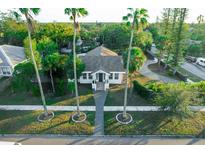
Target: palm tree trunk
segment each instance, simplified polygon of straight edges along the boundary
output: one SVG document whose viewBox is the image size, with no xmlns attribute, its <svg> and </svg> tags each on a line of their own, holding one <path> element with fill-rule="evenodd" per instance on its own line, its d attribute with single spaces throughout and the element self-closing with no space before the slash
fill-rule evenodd
<svg viewBox="0 0 205 154">
<path fill-rule="evenodd" d="M 43 91 L 42 85 L 41 82 L 40 77 L 37 66 L 34 55 L 32 47 L 31 35 L 28 23 L 27 22 L 28 36 L 29 40 L 29 44 L 30 48 L 32 61 L 34 65 L 34 67 L 36 74 L 37 79 L 40 91 L 41 97 L 43 104 L 43 106 L 45 114 L 46 116 L 48 113 L 48 111 L 46 105 L 45 97 Z"/>
<path fill-rule="evenodd" d="M 52 69 L 51 68 L 49 72 L 50 74 L 51 83 L 52 87 L 53 93 L 55 93 L 55 87 L 53 77 Z"/>
<path fill-rule="evenodd" d="M 132 46 L 134 31 L 134 20 L 133 23 L 133 27 L 132 28 L 130 40 L 128 52 L 127 62 L 126 69 L 126 78 L 125 81 L 126 81 L 125 85 L 126 83 L 125 87 L 124 100 L 123 115 L 124 118 L 126 118 L 126 112 L 127 100 L 128 86 L 129 69 L 130 58 Z"/>
<path fill-rule="evenodd" d="M 79 103 L 80 101 L 79 100 L 78 87 L 77 82 L 77 78 L 76 63 L 76 53 L 75 49 L 76 51 L 75 46 L 76 37 L 77 29 L 76 31 L 75 21 L 74 23 L 74 29 L 73 44 L 73 58 L 74 72 L 75 87 L 75 92 L 77 104 L 77 113 L 80 114 L 80 112 L 79 105 L 80 107 Z"/>
</svg>

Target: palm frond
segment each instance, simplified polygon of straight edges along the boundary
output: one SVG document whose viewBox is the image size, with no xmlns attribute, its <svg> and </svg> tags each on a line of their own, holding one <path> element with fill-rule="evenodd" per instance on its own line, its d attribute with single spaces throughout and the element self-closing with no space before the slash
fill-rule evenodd
<svg viewBox="0 0 205 154">
<path fill-rule="evenodd" d="M 40 13 L 41 9 L 39 8 L 30 8 L 30 10 L 34 15 L 38 15 Z"/>
</svg>

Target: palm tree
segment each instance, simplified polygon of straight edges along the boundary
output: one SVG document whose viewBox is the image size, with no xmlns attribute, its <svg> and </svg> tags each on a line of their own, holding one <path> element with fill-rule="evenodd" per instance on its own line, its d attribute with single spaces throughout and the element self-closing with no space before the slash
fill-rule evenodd
<svg viewBox="0 0 205 154">
<path fill-rule="evenodd" d="M 129 12 L 126 17 L 125 15 L 123 18 L 127 23 L 127 25 L 131 25 L 131 33 L 129 46 L 128 50 L 128 54 L 126 68 L 126 82 L 124 96 L 124 101 L 123 114 L 122 118 L 123 116 L 124 121 L 126 121 L 128 115 L 126 111 L 127 101 L 127 96 L 128 88 L 129 80 L 128 82 L 129 72 L 130 58 L 132 47 L 133 37 L 135 29 L 136 29 L 138 33 L 140 31 L 142 30 L 148 25 L 147 18 L 148 17 L 147 10 L 142 8 L 143 9 L 136 9 L 138 8 L 132 9 L 134 8 L 128 8 Z M 124 123 L 127 124 L 127 122 Z M 131 23 L 130 21 L 131 19 Z M 131 116 L 130 114 L 129 116 Z"/>
<path fill-rule="evenodd" d="M 198 23 L 200 24 L 204 22 L 204 16 L 200 14 L 197 18 Z"/>
<path fill-rule="evenodd" d="M 19 12 L 15 11 L 14 10 L 14 14 L 17 18 L 21 17 L 22 14 L 26 19 L 28 33 L 29 45 L 31 54 L 31 58 L 34 66 L 37 79 L 40 91 L 42 103 L 43 103 L 44 112 L 43 114 L 39 116 L 38 120 L 42 121 L 44 120 L 48 120 L 52 118 L 53 118 L 54 115 L 53 112 L 48 112 L 47 108 L 44 94 L 43 90 L 39 73 L 35 59 L 34 54 L 32 47 L 31 31 L 32 33 L 34 29 L 32 21 L 33 20 L 33 16 L 31 15 L 38 15 L 40 11 L 40 8 L 19 8 L 18 11 Z M 42 120 L 40 119 L 43 118 Z"/>
<path fill-rule="evenodd" d="M 77 18 L 83 17 L 87 15 L 88 15 L 88 11 L 84 8 L 66 8 L 64 11 L 64 13 L 68 15 L 71 21 L 72 19 L 74 28 L 73 43 L 73 60 L 74 72 L 75 88 L 75 93 L 77 104 L 77 116 L 80 116 L 80 108 L 79 110 L 80 103 L 78 91 L 77 79 L 76 62 L 76 39 L 77 31 L 81 30 L 80 29 L 80 26 L 78 22 L 77 23 Z"/>
</svg>

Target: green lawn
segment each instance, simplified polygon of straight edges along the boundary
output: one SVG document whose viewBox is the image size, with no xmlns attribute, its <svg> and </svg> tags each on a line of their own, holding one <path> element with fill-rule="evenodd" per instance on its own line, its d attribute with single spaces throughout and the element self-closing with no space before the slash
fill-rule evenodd
<svg viewBox="0 0 205 154">
<path fill-rule="evenodd" d="M 23 92 L 16 93 L 12 93 L 10 89 L 7 89 L 0 93 L 0 105 L 39 105 L 43 104 L 41 103 L 41 99 L 40 97 L 36 97 L 29 93 Z M 48 105 L 76 105 L 74 94 L 66 94 L 68 95 L 58 97 L 46 95 L 47 106 Z M 81 105 L 95 105 L 94 100 L 93 93 L 90 85 L 79 85 L 79 87 L 80 101 Z"/>
<path fill-rule="evenodd" d="M 108 92 L 108 93 L 105 104 L 107 106 L 122 106 L 124 102 L 123 103 L 124 97 L 124 86 L 122 85 L 114 85 L 116 86 L 111 86 Z M 150 101 L 146 100 L 139 96 L 136 92 L 129 88 L 128 93 L 128 104 L 126 105 L 130 106 L 134 106 L 153 105 Z"/>
<path fill-rule="evenodd" d="M 37 121 L 37 116 L 42 112 L 38 111 L 33 112 L 31 111 L 0 111 L 0 134 L 66 134 L 73 135 L 78 134 L 89 135 L 93 134 L 95 113 L 93 112 L 86 112 L 87 116 L 87 120 L 83 123 L 75 123 L 71 121 L 70 117 L 72 113 L 73 112 L 55 112 L 55 118 L 50 121 L 41 123 Z"/>
<path fill-rule="evenodd" d="M 122 125 L 118 123 L 115 119 L 116 112 L 105 112 L 105 134 L 108 135 L 161 135 L 194 135 L 198 137 L 205 137 L 205 113 L 200 112 L 194 113 L 195 114 L 191 117 L 187 119 L 183 119 L 183 120 L 171 117 L 165 112 L 130 112 L 133 117 L 133 121 L 131 124 L 127 125 Z"/>
</svg>

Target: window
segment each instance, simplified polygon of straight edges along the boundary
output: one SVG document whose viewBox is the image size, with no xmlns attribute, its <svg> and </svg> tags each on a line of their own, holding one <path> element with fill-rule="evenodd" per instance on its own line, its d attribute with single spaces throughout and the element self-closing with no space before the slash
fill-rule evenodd
<svg viewBox="0 0 205 154">
<path fill-rule="evenodd" d="M 83 73 L 83 79 L 87 79 L 87 74 L 85 73 Z"/>
<path fill-rule="evenodd" d="M 1 69 L 0 73 L 4 75 L 11 75 L 11 72 L 10 67 L 1 67 L 0 69 Z"/>
<path fill-rule="evenodd" d="M 92 76 L 90 72 L 88 75 L 89 79 L 92 79 Z"/>
<path fill-rule="evenodd" d="M 119 78 L 119 74 L 117 73 L 115 73 L 115 80 L 118 80 Z"/>
<path fill-rule="evenodd" d="M 113 73 L 110 73 L 109 79 L 113 79 Z"/>
</svg>

